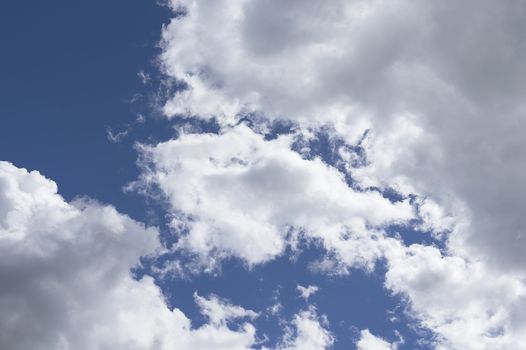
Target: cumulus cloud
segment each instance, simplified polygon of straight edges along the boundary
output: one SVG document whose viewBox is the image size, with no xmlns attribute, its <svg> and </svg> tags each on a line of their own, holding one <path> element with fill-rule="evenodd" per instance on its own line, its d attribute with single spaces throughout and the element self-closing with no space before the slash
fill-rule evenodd
<svg viewBox="0 0 526 350">
<path fill-rule="evenodd" d="M 390 50 L 395 50 L 398 57 L 407 45 L 398 48 L 396 44 L 406 38 L 412 28 L 423 20 L 414 5 L 400 1 L 389 3 L 378 1 L 334 1 L 330 3 L 311 1 L 270 2 L 232 1 L 177 1 L 172 1 L 173 8 L 186 7 L 186 15 L 172 21 L 163 32 L 163 51 L 162 59 L 166 73 L 186 82 L 190 88 L 179 93 L 165 105 L 167 115 L 180 114 L 196 114 L 203 117 L 217 116 L 228 121 L 239 112 L 260 110 L 273 117 L 315 122 L 339 119 L 343 121 L 359 110 L 360 97 L 351 95 L 371 95 L 379 91 L 370 91 L 386 73 L 391 63 Z M 381 23 L 390 20 L 388 29 Z"/>
<path fill-rule="evenodd" d="M 289 328 L 288 331 L 281 345 L 277 346 L 277 350 L 317 350 L 330 348 L 330 347 L 334 342 L 334 336 L 321 325 L 327 321 L 320 320 L 316 313 L 315 309 L 312 308 L 308 310 L 301 312 L 295 316 L 293 323 L 294 329 Z"/>
<path fill-rule="evenodd" d="M 163 29 L 161 63 L 166 75 L 187 85 L 166 102 L 164 109 L 166 116 L 217 118 L 224 131 L 219 135 L 187 136 L 146 149 L 154 165 L 147 179 L 159 185 L 176 210 L 189 215 L 181 220 L 191 228 L 181 244 L 207 254 L 216 249 L 245 259 L 252 263 L 263 262 L 281 253 L 290 238 L 290 227 L 298 227 L 303 235 L 320 240 L 328 250 L 339 254 L 339 261 L 323 259 L 313 266 L 320 271 L 387 258 L 386 288 L 406 296 L 414 314 L 437 334 L 436 347 L 459 349 L 503 349 L 524 347 L 523 319 L 515 310 L 524 310 L 523 294 L 525 269 L 526 186 L 526 139 L 523 134 L 526 121 L 526 39 L 526 4 L 522 1 L 413 2 L 408 0 L 384 1 L 215 1 L 171 0 L 172 7 L 186 10 Z M 380 227 L 390 222 L 402 223 L 414 217 L 403 204 L 394 205 L 371 192 L 362 193 L 348 188 L 335 171 L 318 160 L 305 160 L 292 154 L 286 136 L 269 142 L 242 126 L 231 127 L 250 112 L 271 120 L 284 119 L 296 122 L 300 133 L 329 123 L 349 144 L 361 139 L 367 157 L 364 166 L 355 167 L 345 149 L 341 149 L 341 158 L 350 160 L 347 170 L 361 187 L 393 188 L 403 195 L 417 195 L 415 202 L 419 229 L 446 239 L 444 249 L 419 245 L 405 247 L 398 240 L 384 237 Z M 241 248 L 241 240 L 261 249 L 257 254 Z M 380 340 L 362 331 L 363 344 Z M 372 203 L 373 212 L 366 210 L 367 202 Z M 182 188 L 184 196 L 176 193 L 175 187 Z"/>
<path fill-rule="evenodd" d="M 383 1 L 379 0 L 361 1 L 216 1 L 172 0 L 172 7 L 186 9 L 185 14 L 174 19 L 163 30 L 161 62 L 165 74 L 186 83 L 188 89 L 178 92 L 164 105 L 167 116 L 179 114 L 204 118 L 216 117 L 225 125 L 234 123 L 239 116 L 249 112 L 263 113 L 267 117 L 293 120 L 303 125 L 334 124 L 337 130 L 351 139 L 370 129 L 370 159 L 372 166 L 362 178 L 379 186 L 396 185 L 440 198 L 433 199 L 448 207 L 449 195 L 465 204 L 467 213 L 472 215 L 472 226 L 460 234 L 458 245 L 468 244 L 473 254 L 480 254 L 505 268 L 521 269 L 526 261 L 523 255 L 526 195 L 522 181 L 526 173 L 526 140 L 523 135 L 526 107 L 523 97 L 526 91 L 525 5 L 523 1 L 500 2 L 488 1 L 445 2 Z"/>
<path fill-rule="evenodd" d="M 524 301 L 526 290 L 523 277 L 512 274 L 503 274 L 481 261 L 469 260 L 456 256 L 444 256 L 436 247 L 415 245 L 409 247 L 393 244 L 388 256 L 388 271 L 386 275 L 386 287 L 409 298 L 412 311 L 422 320 L 423 324 L 437 333 L 436 346 L 440 349 L 517 349 L 526 347 L 526 323 L 523 317 L 515 317 L 524 311 Z"/>
<path fill-rule="evenodd" d="M 189 319 L 178 309 L 169 310 L 160 290 L 149 276 L 136 281 L 129 270 L 136 265 L 140 256 L 154 252 L 159 246 L 156 229 L 147 228 L 112 208 L 83 198 L 67 204 L 57 193 L 57 185 L 35 171 L 29 172 L 6 162 L 0 162 L 0 296 L 0 347 L 4 349 L 197 349 L 249 349 L 258 346 L 255 327 L 246 321 L 233 328 L 227 323 L 234 318 L 251 319 L 257 316 L 255 312 L 231 305 L 214 296 L 207 298 L 195 295 L 196 302 L 210 322 L 198 328 L 193 328 Z M 296 320 L 300 336 L 304 325 Z M 300 313 L 297 320 L 304 320 Z M 321 344 L 317 338 L 313 344 Z"/>
<path fill-rule="evenodd" d="M 393 203 L 376 191 L 355 191 L 347 184 L 343 175 L 335 169 L 326 165 L 318 158 L 306 160 L 290 148 L 294 136 L 286 135 L 273 140 L 267 140 L 242 123 L 219 134 L 184 134 L 177 139 L 151 146 L 142 146 L 143 157 L 148 160 L 149 166 L 136 186 L 155 186 L 164 193 L 176 218 L 172 221 L 175 228 L 186 227 L 188 232 L 182 235 L 177 246 L 202 256 L 204 261 L 209 262 L 224 256 L 236 256 L 252 264 L 265 262 L 281 254 L 288 245 L 292 247 L 301 238 L 322 243 L 328 251 L 337 253 L 347 265 L 370 266 L 380 254 L 377 247 L 377 239 L 383 235 L 382 229 L 385 225 L 406 221 L 414 217 L 414 210 L 408 201 Z"/>
<path fill-rule="evenodd" d="M 381 338 L 375 336 L 367 329 L 360 331 L 360 338 L 356 344 L 358 350 L 396 350 L 396 347 Z"/>
</svg>

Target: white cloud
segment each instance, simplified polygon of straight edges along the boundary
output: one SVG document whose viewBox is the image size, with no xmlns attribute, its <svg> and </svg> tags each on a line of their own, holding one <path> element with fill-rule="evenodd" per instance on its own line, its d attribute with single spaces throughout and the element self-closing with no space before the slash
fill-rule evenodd
<svg viewBox="0 0 526 350">
<path fill-rule="evenodd" d="M 289 334 L 286 335 L 281 345 L 277 347 L 277 350 L 318 350 L 330 348 L 330 347 L 334 342 L 334 338 L 331 333 L 322 327 L 323 320 L 320 320 L 313 308 L 312 308 L 296 315 L 293 322 L 294 329 L 289 329 Z"/>
<path fill-rule="evenodd" d="M 444 256 L 436 247 L 417 245 L 405 247 L 399 244 L 393 244 L 386 255 L 388 259 L 388 271 L 386 275 L 386 287 L 396 293 L 401 293 L 408 297 L 412 311 L 424 325 L 438 334 L 437 347 L 443 349 L 517 349 L 526 347 L 526 321 L 515 316 L 523 311 L 526 288 L 523 277 L 512 274 L 503 274 L 481 261 L 465 259 L 457 256 Z"/>
<path fill-rule="evenodd" d="M 57 185 L 35 171 L 29 172 L 6 162 L 0 162 L 0 285 L 0 349 L 127 349 L 249 349 L 257 346 L 256 330 L 252 324 L 245 322 L 235 329 L 228 328 L 227 321 L 233 318 L 255 318 L 255 312 L 225 303 L 216 297 L 207 299 L 196 295 L 196 301 L 210 322 L 198 328 L 192 328 L 191 321 L 177 308 L 171 311 L 166 305 L 162 293 L 149 276 L 135 281 L 129 270 L 136 265 L 140 256 L 153 252 L 159 246 L 156 229 L 147 228 L 110 207 L 85 199 L 67 203 L 57 193 Z"/>
<path fill-rule="evenodd" d="M 312 285 L 310 285 L 306 287 L 299 285 L 297 285 L 297 289 L 300 293 L 301 297 L 306 300 L 308 300 L 309 297 L 314 294 L 319 290 L 319 287 Z"/>
<path fill-rule="evenodd" d="M 186 82 L 191 88 L 178 94 L 164 106 L 166 113 L 198 114 L 203 117 L 215 115 L 227 121 L 232 120 L 235 114 L 244 110 L 261 110 L 269 116 L 315 122 L 338 120 L 343 123 L 356 112 L 360 112 L 361 99 L 380 91 L 374 82 L 388 76 L 391 63 L 390 50 L 396 50 L 397 56 L 402 54 L 408 45 L 397 46 L 423 19 L 415 5 L 402 1 L 386 3 L 382 1 L 334 1 L 327 3 L 312 1 L 269 2 L 231 1 L 176 1 L 171 1 L 174 7 L 185 6 L 188 14 L 171 22 L 163 32 L 163 62 L 166 73 Z M 389 21 L 389 27 L 383 26 L 382 21 Z"/>
<path fill-rule="evenodd" d="M 173 6 L 186 6 L 187 14 L 172 21 L 163 31 L 161 59 L 165 73 L 187 83 L 189 89 L 174 96 L 165 106 L 166 115 L 183 114 L 204 118 L 217 117 L 223 126 L 235 124 L 237 114 L 255 110 L 269 119 L 282 118 L 300 123 L 302 133 L 308 127 L 329 123 L 352 144 L 367 129 L 371 130 L 362 144 L 366 148 L 368 166 L 348 169 L 363 186 L 392 187 L 405 194 L 415 193 L 421 196 L 417 201 L 422 229 L 449 233 L 444 251 L 419 245 L 404 247 L 394 239 L 385 239 L 380 230 L 356 228 L 371 219 L 371 211 L 361 211 L 362 221 L 357 223 L 338 213 L 357 210 L 345 200 L 359 195 L 334 180 L 334 169 L 324 168 L 316 161 L 295 161 L 285 144 L 262 155 L 262 149 L 274 149 L 278 142 L 253 141 L 255 136 L 231 137 L 240 133 L 237 127 L 218 136 L 192 136 L 160 145 L 154 158 L 161 159 L 160 150 L 171 144 L 176 151 L 165 153 L 154 174 L 175 207 L 197 219 L 198 227 L 189 234 L 194 250 L 208 252 L 218 247 L 253 263 L 265 261 L 282 252 L 284 244 L 283 228 L 287 225 L 303 227 L 309 236 L 321 239 L 328 250 L 337 250 L 341 261 L 321 260 L 315 267 L 319 270 L 369 262 L 385 254 L 389 265 L 386 286 L 409 297 L 414 314 L 439 335 L 437 346 L 462 349 L 503 349 L 524 347 L 523 317 L 516 316 L 523 307 L 525 253 L 526 161 L 525 115 L 526 71 L 526 14 L 524 2 L 466 1 L 416 2 L 407 0 L 385 1 L 212 1 L 172 0 Z M 193 173 L 211 171 L 223 181 L 214 183 L 205 175 L 193 176 L 191 185 L 182 177 L 169 177 L 170 171 L 184 173 L 191 162 L 179 157 L 171 163 L 165 159 L 187 152 L 182 146 L 192 140 L 229 140 L 214 143 L 226 161 L 239 157 L 240 164 L 213 163 L 203 155 L 192 164 Z M 260 159 L 281 160 L 283 165 L 258 177 Z M 175 196 L 162 181 L 191 189 L 191 194 L 174 203 Z M 387 210 L 387 206 L 378 211 L 379 223 L 410 218 Z M 292 193 L 303 193 L 300 206 L 307 219 L 298 220 L 290 198 Z M 235 245 L 241 238 L 262 249 L 258 256 Z M 226 211 L 215 216 L 203 208 L 212 203 Z M 284 185 L 268 191 L 268 179 L 280 178 Z M 358 234 L 342 240 L 342 228 L 352 227 Z M 315 187 L 318 178 L 331 185 Z M 379 200 L 368 194 L 360 202 Z M 253 237 L 254 227 L 264 234 Z M 220 195 L 212 194 L 216 186 L 222 190 Z M 212 150 L 200 150 L 195 153 L 212 154 Z"/>
<path fill-rule="evenodd" d="M 253 319 L 259 315 L 251 310 L 247 310 L 239 306 L 233 305 L 221 300 L 217 296 L 212 296 L 207 299 L 195 293 L 194 298 L 199 306 L 203 315 L 205 315 L 213 325 L 225 325 L 227 321 L 237 318 L 246 318 Z"/>
<path fill-rule="evenodd" d="M 383 235 L 381 228 L 390 223 L 404 222 L 414 216 L 413 209 L 408 201 L 392 203 L 376 191 L 363 192 L 355 191 L 347 185 L 341 173 L 325 164 L 320 159 L 306 160 L 290 149 L 293 136 L 283 136 L 269 142 L 242 124 L 221 134 L 186 134 L 177 139 L 152 146 L 143 146 L 143 156 L 151 163 L 150 168 L 144 170 L 142 180 L 135 185 L 146 186 L 154 184 L 162 190 L 171 205 L 172 212 L 178 215 L 174 223 L 175 227 L 188 226 L 188 233 L 182 236 L 178 246 L 200 255 L 208 262 L 223 256 L 236 256 L 244 259 L 250 264 L 265 262 L 281 254 L 287 245 L 294 246 L 299 236 L 321 241 L 327 250 L 336 252 L 349 265 L 370 266 L 380 254 L 376 240 Z"/>
<path fill-rule="evenodd" d="M 396 347 L 384 340 L 371 334 L 369 330 L 365 329 L 360 332 L 360 339 L 356 344 L 358 350 L 396 350 Z"/>
<path fill-rule="evenodd" d="M 379 258 L 387 258 L 386 288 L 408 297 L 411 312 L 423 325 L 437 334 L 436 346 L 454 349 L 503 349 L 512 345 L 520 348 L 524 342 L 522 320 L 514 310 L 523 306 L 524 284 L 521 275 L 501 274 L 483 261 L 472 258 L 455 248 L 447 256 L 436 247 L 419 245 L 405 246 L 395 238 L 388 238 L 382 232 L 384 225 L 394 222 L 406 223 L 414 217 L 412 207 L 407 203 L 393 204 L 376 192 L 358 192 L 348 187 L 340 173 L 317 159 L 307 161 L 289 148 L 293 136 L 284 136 L 269 141 L 242 124 L 218 134 L 182 134 L 180 138 L 153 146 L 144 146 L 143 152 L 151 164 L 138 185 L 146 186 L 155 184 L 163 191 L 172 207 L 177 226 L 186 225 L 189 230 L 182 236 L 178 246 L 200 255 L 204 261 L 211 257 L 237 256 L 252 264 L 264 262 L 279 255 L 287 244 L 295 244 L 297 237 L 287 234 L 293 228 L 301 228 L 302 238 L 319 240 L 330 254 L 318 264 L 318 270 L 344 270 L 351 266 L 367 266 Z M 418 202 L 423 227 L 434 231 L 453 230 L 452 237 L 470 225 L 462 217 L 451 217 L 435 202 L 428 198 Z"/>
<path fill-rule="evenodd" d="M 447 194 L 465 203 L 467 212 L 472 213 L 472 228 L 461 233 L 459 240 L 469 245 L 472 254 L 482 254 L 504 268 L 522 269 L 526 260 L 523 254 L 526 196 L 522 180 L 526 175 L 526 140 L 523 136 L 526 108 L 523 97 L 526 92 L 526 75 L 525 14 L 523 2 L 467 1 L 416 2 L 407 0 L 333 1 L 216 1 L 172 0 L 172 7 L 186 6 L 187 14 L 174 19 L 163 31 L 161 59 L 165 73 L 188 83 L 189 89 L 176 94 L 164 107 L 168 116 L 178 113 L 203 117 L 217 116 L 224 124 L 233 124 L 237 112 L 258 111 L 270 118 L 278 117 L 297 121 L 306 126 L 330 122 L 352 142 L 366 127 L 371 129 L 370 169 L 362 171 L 364 180 L 385 186 L 393 183 L 435 197 Z M 444 198 L 432 198 L 442 205 Z"/>
</svg>

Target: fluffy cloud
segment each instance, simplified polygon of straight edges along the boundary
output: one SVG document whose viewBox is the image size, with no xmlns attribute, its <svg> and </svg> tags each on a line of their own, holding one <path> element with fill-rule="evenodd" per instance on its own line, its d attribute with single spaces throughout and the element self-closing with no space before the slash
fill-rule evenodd
<svg viewBox="0 0 526 350">
<path fill-rule="evenodd" d="M 365 329 L 360 332 L 360 338 L 356 345 L 358 350 L 396 350 L 396 347 L 384 340 L 371 334 L 369 330 Z"/>
<path fill-rule="evenodd" d="M 472 217 L 472 226 L 455 238 L 459 246 L 469 246 L 470 254 L 479 254 L 506 269 L 521 269 L 525 262 L 524 241 L 526 194 L 522 181 L 526 174 L 526 140 L 523 136 L 526 107 L 523 97 L 526 92 L 525 2 L 464 1 L 418 2 L 405 0 L 335 1 L 216 1 L 172 0 L 172 7 L 186 9 L 186 14 L 173 19 L 163 32 L 161 61 L 166 74 L 186 83 L 189 89 L 177 92 L 165 105 L 166 115 L 196 115 L 203 118 L 218 117 L 222 124 L 233 124 L 239 114 L 256 111 L 270 118 L 290 119 L 309 126 L 330 123 L 351 140 L 362 134 L 365 128 L 371 129 L 369 140 L 371 168 L 362 172 L 362 178 L 379 186 L 396 185 L 440 198 L 433 199 L 446 207 L 452 197 L 464 204 L 466 212 Z"/>
<path fill-rule="evenodd" d="M 217 248 L 255 263 L 268 260 L 284 250 L 284 228 L 301 227 L 307 236 L 321 240 L 329 251 L 336 251 L 344 265 L 365 264 L 382 255 L 387 261 L 386 287 L 408 297 L 412 312 L 437 334 L 436 347 L 460 349 L 503 349 L 524 347 L 524 318 L 515 310 L 524 310 L 525 243 L 526 171 L 526 139 L 523 134 L 526 118 L 526 39 L 526 8 L 524 2 L 465 1 L 417 2 L 405 0 L 387 1 L 212 1 L 172 0 L 173 8 L 185 7 L 185 12 L 164 28 L 161 59 L 164 73 L 185 83 L 188 89 L 178 92 L 163 106 L 167 116 L 196 116 L 200 118 L 217 118 L 224 129 L 222 135 L 188 136 L 150 148 L 155 170 L 148 176 L 163 189 L 174 207 L 192 217 L 190 232 L 183 241 L 194 250 L 208 253 Z M 372 193 L 359 193 L 347 188 L 334 169 L 294 156 L 285 138 L 266 142 L 247 131 L 236 139 L 243 127 L 228 128 L 249 111 L 270 119 L 290 119 L 302 130 L 331 123 L 338 134 L 353 144 L 368 129 L 362 144 L 367 154 L 367 166 L 347 168 L 362 186 L 391 187 L 404 194 L 419 194 L 416 203 L 421 229 L 447 239 L 444 250 L 418 245 L 407 247 L 370 226 L 407 220 L 412 216 Z M 237 239 L 247 240 L 249 247 L 261 247 L 260 256 L 242 249 Z M 318 268 L 334 268 L 333 261 L 320 261 Z M 175 193 L 176 186 L 191 194 L 183 197 Z M 374 203 L 375 221 L 365 202 Z M 381 341 L 363 332 L 364 341 Z M 192 146 L 194 154 L 182 147 L 197 139 Z M 184 159 L 184 154 L 192 154 L 192 160 Z M 202 144 L 214 144 L 203 151 Z M 281 164 L 273 168 L 265 164 Z"/>
<path fill-rule="evenodd" d="M 239 318 L 248 318 L 253 319 L 259 315 L 251 310 L 247 310 L 239 306 L 231 305 L 221 301 L 218 297 L 212 296 L 208 299 L 202 297 L 195 293 L 194 297 L 201 310 L 201 313 L 206 316 L 213 325 L 224 325 L 229 320 Z"/>
<path fill-rule="evenodd" d="M 436 248 L 431 246 L 413 245 L 408 248 L 393 244 L 388 254 L 388 271 L 386 275 L 386 286 L 395 293 L 401 293 L 409 298 L 412 311 L 422 321 L 425 326 L 437 333 L 436 346 L 440 349 L 517 349 L 526 347 L 526 319 L 516 316 L 523 313 L 526 288 L 523 277 L 512 274 L 503 274 L 481 261 L 464 259 L 457 256 L 445 256 Z"/>
<path fill-rule="evenodd" d="M 150 166 L 145 171 L 141 180 L 136 185 L 149 186 L 154 185 L 161 189 L 171 205 L 172 213 L 177 214 L 172 224 L 177 228 L 186 227 L 189 233 L 182 235 L 177 247 L 186 249 L 203 257 L 203 261 L 212 261 L 223 256 L 237 256 L 252 264 L 264 262 L 282 253 L 287 245 L 293 246 L 299 238 L 320 241 L 328 251 L 337 253 L 346 265 L 370 266 L 380 254 L 376 242 L 383 234 L 380 228 L 392 223 L 405 222 L 414 216 L 412 206 L 406 201 L 393 203 L 375 191 L 359 192 L 349 187 L 341 173 L 325 164 L 320 159 L 306 160 L 290 148 L 294 136 L 282 136 L 273 140 L 268 140 L 241 124 L 220 134 L 184 134 L 180 138 L 151 146 L 143 146 L 142 151 Z"/>
<path fill-rule="evenodd" d="M 30 172 L 0 161 L 0 295 L 0 347 L 7 349 L 191 349 L 248 349 L 257 346 L 256 330 L 252 324 L 245 322 L 234 328 L 229 327 L 229 321 L 235 318 L 250 319 L 258 316 L 255 312 L 231 305 L 213 296 L 209 299 L 196 295 L 196 301 L 210 322 L 197 329 L 192 327 L 190 320 L 178 309 L 169 310 L 161 293 L 150 276 L 137 280 L 132 277 L 130 270 L 142 255 L 151 253 L 158 248 L 157 231 L 143 226 L 110 207 L 83 198 L 68 204 L 58 193 L 56 185 L 35 171 Z M 309 322 L 300 313 L 295 321 L 299 327 L 305 326 L 299 320 Z M 317 331 L 325 332 L 320 325 Z M 298 329 L 301 341 L 302 328 Z"/>
<path fill-rule="evenodd" d="M 163 62 L 166 73 L 188 83 L 189 89 L 178 94 L 164 106 L 167 114 L 196 114 L 203 117 L 218 116 L 227 121 L 233 119 L 238 112 L 260 110 L 269 116 L 313 122 L 335 120 L 346 121 L 349 116 L 361 111 L 359 107 L 362 98 L 371 98 L 379 92 L 378 81 L 388 75 L 392 57 L 390 51 L 395 50 L 396 57 L 401 56 L 408 45 L 398 46 L 423 19 L 415 6 L 405 2 L 388 3 L 381 1 L 337 1 L 322 3 L 314 1 L 266 2 L 238 0 L 234 1 L 174 1 L 173 8 L 186 7 L 186 15 L 172 21 L 163 32 Z M 389 26 L 382 25 L 384 21 L 389 21 Z"/>
<path fill-rule="evenodd" d="M 322 327 L 323 320 L 319 320 L 314 309 L 311 308 L 310 310 L 304 311 L 296 315 L 293 322 L 294 329 L 289 328 L 289 332 L 285 337 L 282 345 L 278 346 L 277 350 L 310 350 L 327 349 L 333 344 L 334 340 L 333 336 L 326 329 Z"/>
</svg>

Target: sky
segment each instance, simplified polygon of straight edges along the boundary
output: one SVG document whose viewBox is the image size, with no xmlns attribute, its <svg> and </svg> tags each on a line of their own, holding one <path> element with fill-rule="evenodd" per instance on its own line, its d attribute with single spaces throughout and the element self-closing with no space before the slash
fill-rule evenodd
<svg viewBox="0 0 526 350">
<path fill-rule="evenodd" d="M 526 218 L 526 137 L 526 2 L 372 0 L 310 1 L 242 0 L 92 1 L 78 4 L 59 0 L 47 3 L 7 1 L 0 6 L 0 314 L 0 349 L 262 349 L 289 350 L 526 349 Z"/>
</svg>

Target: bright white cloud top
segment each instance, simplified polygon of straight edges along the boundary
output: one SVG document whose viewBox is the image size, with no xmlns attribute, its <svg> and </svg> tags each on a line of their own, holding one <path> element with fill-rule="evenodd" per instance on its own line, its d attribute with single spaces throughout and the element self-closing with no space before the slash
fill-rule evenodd
<svg viewBox="0 0 526 350">
<path fill-rule="evenodd" d="M 366 330 L 362 330 L 360 334 L 360 338 L 356 345 L 358 350 L 395 350 L 397 349 L 396 345 L 389 344 L 389 343 L 382 339 L 373 335 L 367 328 Z"/>
<path fill-rule="evenodd" d="M 151 147 L 143 147 L 144 156 L 153 166 L 144 173 L 142 181 L 145 185 L 157 185 L 165 194 L 174 210 L 183 212 L 172 221 L 175 227 L 188 227 L 189 233 L 179 242 L 179 246 L 203 257 L 203 261 L 212 262 L 224 255 L 241 257 L 251 264 L 264 262 L 281 254 L 287 246 L 293 246 L 300 237 L 321 241 L 328 251 L 335 251 L 347 265 L 370 266 L 379 255 L 376 238 L 382 236 L 381 227 L 391 223 L 404 222 L 414 217 L 413 209 L 407 201 L 392 203 L 375 191 L 361 192 L 353 190 L 346 184 L 342 174 L 317 159 L 305 160 L 296 152 L 289 149 L 293 138 L 284 136 L 269 142 L 243 124 L 219 134 L 191 134 Z"/>
</svg>

